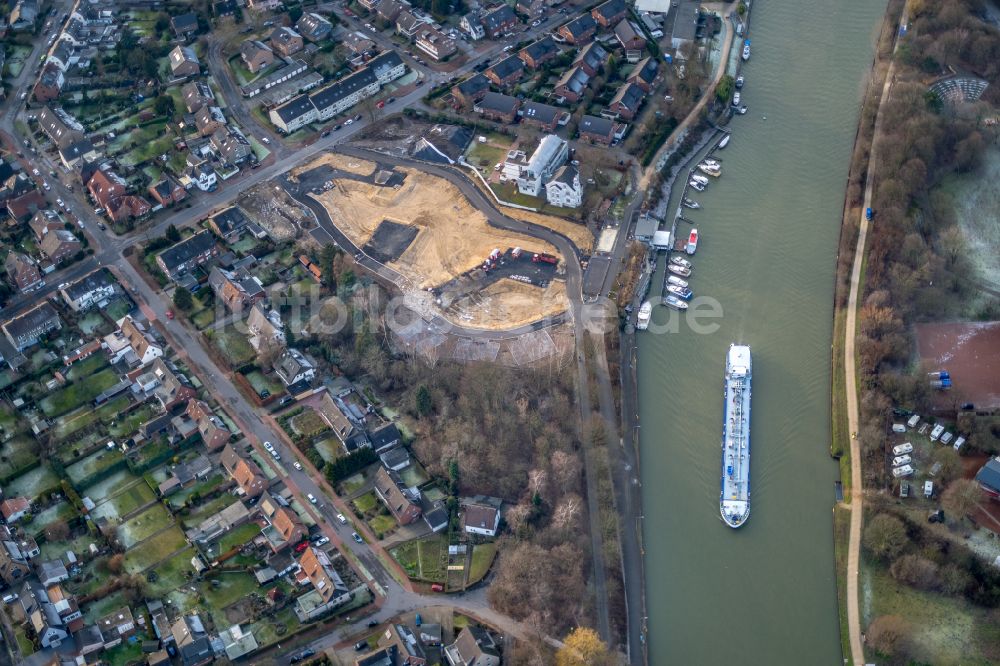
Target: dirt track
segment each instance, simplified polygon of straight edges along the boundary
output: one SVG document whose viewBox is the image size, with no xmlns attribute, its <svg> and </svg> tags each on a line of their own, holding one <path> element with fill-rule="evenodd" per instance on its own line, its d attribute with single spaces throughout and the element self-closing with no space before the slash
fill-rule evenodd
<svg viewBox="0 0 1000 666">
<path fill-rule="evenodd" d="M 312 160 L 289 171 L 291 178 L 296 178 L 301 174 L 324 165 L 339 170 L 361 176 L 369 176 L 378 168 L 375 163 L 358 158 L 346 156 L 332 152 L 324 152 Z"/>
<path fill-rule="evenodd" d="M 953 381 L 952 391 L 937 393 L 934 403 L 943 408 L 952 407 L 954 403 L 972 402 L 979 408 L 1000 408 L 1000 322 L 980 322 L 958 323 L 926 323 L 915 326 L 920 359 L 925 371 L 949 370 Z"/>
</svg>

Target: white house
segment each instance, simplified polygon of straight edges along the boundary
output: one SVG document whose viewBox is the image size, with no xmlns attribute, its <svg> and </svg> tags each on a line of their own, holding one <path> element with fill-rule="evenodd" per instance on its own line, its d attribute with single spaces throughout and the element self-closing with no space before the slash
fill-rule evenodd
<svg viewBox="0 0 1000 666">
<path fill-rule="evenodd" d="M 569 149 L 567 142 L 554 134 L 550 134 L 543 137 L 538 146 L 529 158 L 525 161 L 522 153 L 514 166 L 519 167 L 518 171 L 517 182 L 519 192 L 531 196 L 540 196 L 544 184 L 551 179 L 556 170 L 567 160 Z M 505 173 L 509 173 L 508 165 L 505 165 Z"/>
<path fill-rule="evenodd" d="M 102 307 L 115 293 L 115 280 L 106 269 L 98 269 L 77 281 L 67 285 L 60 290 L 61 295 L 69 307 L 78 312 L 86 310 L 96 304 Z"/>
<path fill-rule="evenodd" d="M 274 370 L 286 385 L 288 386 L 300 381 L 309 380 L 313 379 L 315 375 L 316 369 L 312 362 L 297 350 L 289 348 L 284 350 L 274 363 Z"/>
<path fill-rule="evenodd" d="M 479 40 L 485 38 L 485 31 L 478 12 L 471 12 L 462 17 L 459 26 L 462 31 L 469 35 L 472 40 Z"/>
<path fill-rule="evenodd" d="M 552 178 L 546 185 L 546 198 L 549 204 L 560 207 L 577 208 L 581 206 L 583 191 L 578 170 L 575 166 L 567 164 L 557 169 Z"/>
<path fill-rule="evenodd" d="M 498 508 L 489 505 L 470 502 L 465 505 L 461 520 L 462 525 L 465 532 L 484 536 L 495 537 L 499 528 L 500 512 Z"/>
<path fill-rule="evenodd" d="M 144 366 L 156 359 L 163 356 L 163 349 L 153 338 L 143 325 L 135 321 L 132 316 L 128 315 L 119 322 L 119 329 L 105 337 L 103 345 L 108 351 L 111 363 L 116 363 L 132 352 L 137 360 L 137 365 Z"/>
</svg>

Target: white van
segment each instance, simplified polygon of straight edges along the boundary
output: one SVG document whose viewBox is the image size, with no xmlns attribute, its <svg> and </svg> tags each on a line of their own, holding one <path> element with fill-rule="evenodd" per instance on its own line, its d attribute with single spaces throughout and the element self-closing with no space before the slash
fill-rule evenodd
<svg viewBox="0 0 1000 666">
<path fill-rule="evenodd" d="M 911 476 L 914 472 L 913 468 L 909 465 L 905 465 L 903 466 L 894 468 L 892 471 L 893 476 L 896 478 Z"/>
<path fill-rule="evenodd" d="M 892 426 L 892 431 L 895 433 L 906 433 L 906 425 L 899 423 L 894 423 Z"/>
<path fill-rule="evenodd" d="M 953 434 L 946 431 L 941 435 L 940 442 L 943 444 L 949 444 L 953 438 Z"/>
<path fill-rule="evenodd" d="M 920 421 L 920 416 L 915 414 L 909 418 L 907 422 L 907 426 L 912 429 L 916 427 Z"/>
<path fill-rule="evenodd" d="M 936 425 L 931 432 L 930 437 L 930 441 L 937 441 L 941 436 L 944 431 L 944 426 L 940 425 Z"/>
<path fill-rule="evenodd" d="M 963 436 L 959 436 L 955 441 L 953 445 L 954 450 L 959 451 L 964 444 L 966 440 Z"/>
<path fill-rule="evenodd" d="M 897 456 L 910 453 L 913 451 L 913 447 L 910 441 L 902 444 L 898 445 L 893 448 L 893 455 Z"/>
<path fill-rule="evenodd" d="M 892 461 L 892 466 L 896 467 L 908 464 L 913 460 L 909 454 L 903 454 L 905 455 L 895 457 Z"/>
</svg>

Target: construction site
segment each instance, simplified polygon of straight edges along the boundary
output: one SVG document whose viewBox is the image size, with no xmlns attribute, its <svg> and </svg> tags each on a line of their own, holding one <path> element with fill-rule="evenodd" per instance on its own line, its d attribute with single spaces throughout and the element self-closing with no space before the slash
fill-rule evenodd
<svg viewBox="0 0 1000 666">
<path fill-rule="evenodd" d="M 436 312 L 457 325 L 488 330 L 510 330 L 566 311 L 568 302 L 557 250 L 547 242 L 491 226 L 485 213 L 475 208 L 452 182 L 405 167 L 380 165 L 351 157 L 336 155 L 324 156 L 294 171 L 289 180 L 324 208 L 333 226 L 365 254 L 402 277 L 398 285 L 417 309 Z"/>
</svg>

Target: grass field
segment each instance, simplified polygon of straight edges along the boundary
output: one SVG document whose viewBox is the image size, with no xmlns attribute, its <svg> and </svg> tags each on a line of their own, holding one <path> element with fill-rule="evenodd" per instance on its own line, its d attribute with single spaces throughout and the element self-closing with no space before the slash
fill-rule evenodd
<svg viewBox="0 0 1000 666">
<path fill-rule="evenodd" d="M 487 574 L 496 554 L 497 548 L 495 543 L 487 543 L 474 545 L 467 584 L 471 585 L 481 580 Z"/>
<path fill-rule="evenodd" d="M 38 463 L 38 444 L 26 435 L 18 435 L 0 445 L 0 477 L 7 477 L 30 468 Z M 5 427 L 3 432 L 11 432 Z"/>
<path fill-rule="evenodd" d="M 365 483 L 365 479 L 363 473 L 359 473 L 351 476 L 341 482 L 339 490 L 341 495 L 350 495 L 363 487 Z"/>
<path fill-rule="evenodd" d="M 116 521 L 150 502 L 156 499 L 155 493 L 145 481 L 138 479 L 135 483 L 99 505 L 91 514 L 96 518 L 105 517 L 111 520 Z"/>
<path fill-rule="evenodd" d="M 157 575 L 156 581 L 149 584 L 149 593 L 154 596 L 164 594 L 181 586 L 188 580 L 185 574 L 189 572 L 193 574 L 194 570 L 191 563 L 192 557 L 196 554 L 194 548 L 187 548 L 165 561 L 158 564 L 155 570 Z"/>
<path fill-rule="evenodd" d="M 131 411 L 124 418 L 116 419 L 113 424 L 109 426 L 108 431 L 111 436 L 120 439 L 128 438 L 138 431 L 141 425 L 157 415 L 158 411 L 151 404 L 147 403 L 142 405 Z"/>
<path fill-rule="evenodd" d="M 382 515 L 380 514 L 375 516 L 368 521 L 368 524 L 372 530 L 376 535 L 376 537 L 380 539 L 391 533 L 396 527 L 396 522 L 392 516 Z"/>
<path fill-rule="evenodd" d="M 66 468 L 66 474 L 73 483 L 78 486 L 89 478 L 103 470 L 116 464 L 122 460 L 123 455 L 119 449 L 111 450 L 101 449 Z"/>
<path fill-rule="evenodd" d="M 377 499 L 374 494 L 374 492 L 369 492 L 355 499 L 352 503 L 359 514 L 365 514 L 373 510 L 377 504 Z"/>
<path fill-rule="evenodd" d="M 274 644 L 285 639 L 297 628 L 302 626 L 295 615 L 293 608 L 290 606 L 277 613 L 274 617 L 264 619 L 252 625 L 251 629 L 261 648 Z"/>
<path fill-rule="evenodd" d="M 232 367 L 239 367 L 255 359 L 255 353 L 246 337 L 233 326 L 227 326 L 220 329 L 213 329 L 211 333 L 212 343 Z"/>
<path fill-rule="evenodd" d="M 94 502 L 98 504 L 130 487 L 139 477 L 126 470 L 122 470 L 104 479 L 81 490 L 81 496 L 90 497 Z"/>
<path fill-rule="evenodd" d="M 289 424 L 295 433 L 309 437 L 315 436 L 328 429 L 327 423 L 323 420 L 315 410 L 309 407 L 304 407 L 302 412 L 290 419 Z"/>
<path fill-rule="evenodd" d="M 82 379 L 48 395 L 39 402 L 39 406 L 46 415 L 50 417 L 66 413 L 91 401 L 102 392 L 118 382 L 118 378 L 112 369 L 108 368 Z"/>
<path fill-rule="evenodd" d="M 267 391 L 270 395 L 274 396 L 284 392 L 284 387 L 280 380 L 275 376 L 268 376 L 256 370 L 245 376 L 253 389 L 259 396 L 263 391 Z"/>
<path fill-rule="evenodd" d="M 185 535 L 179 528 L 175 526 L 160 533 L 126 552 L 125 557 L 125 570 L 129 573 L 138 573 L 150 567 L 171 555 L 186 545 Z"/>
<path fill-rule="evenodd" d="M 228 493 L 227 492 L 212 500 L 199 505 L 190 513 L 185 516 L 182 521 L 186 529 L 194 527 L 206 519 L 225 508 L 235 503 L 239 499 Z"/>
<path fill-rule="evenodd" d="M 24 496 L 34 500 L 43 492 L 50 489 L 59 488 L 59 478 L 47 464 L 42 464 L 11 481 L 2 488 L 6 497 Z"/>
<path fill-rule="evenodd" d="M 259 588 L 256 578 L 252 574 L 240 571 L 228 573 L 219 572 L 202 581 L 195 586 L 204 597 L 205 602 L 213 616 L 217 626 L 225 626 L 224 609 Z M 218 584 L 213 584 L 211 580 L 217 580 Z"/>
<path fill-rule="evenodd" d="M 228 553 L 231 549 L 239 547 L 255 538 L 261 531 L 260 526 L 254 522 L 250 522 L 234 529 L 224 535 L 217 543 L 218 551 L 221 554 Z"/>
<path fill-rule="evenodd" d="M 847 660 L 845 664 L 849 662 L 851 653 L 849 631 L 847 619 L 846 588 L 847 584 L 846 580 L 847 562 L 850 522 L 850 509 L 841 505 L 834 505 L 834 521 L 833 525 L 834 533 L 835 574 L 836 580 L 842 652 Z"/>
<path fill-rule="evenodd" d="M 66 373 L 66 376 L 69 381 L 76 381 L 83 377 L 89 376 L 108 367 L 108 362 L 103 354 L 95 354 L 74 364 Z"/>
<path fill-rule="evenodd" d="M 118 539 L 127 550 L 173 524 L 172 516 L 162 504 L 153 504 L 148 508 L 120 525 L 117 531 Z"/>
</svg>

